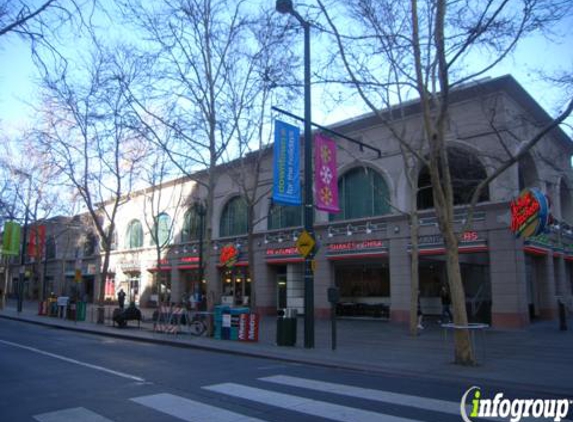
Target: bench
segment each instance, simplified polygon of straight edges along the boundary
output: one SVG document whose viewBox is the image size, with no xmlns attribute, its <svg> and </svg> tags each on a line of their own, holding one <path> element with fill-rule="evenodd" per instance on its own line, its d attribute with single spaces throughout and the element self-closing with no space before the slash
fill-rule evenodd
<svg viewBox="0 0 573 422">
<path fill-rule="evenodd" d="M 127 326 L 128 321 L 134 320 L 138 321 L 138 329 L 141 326 L 142 314 L 140 310 L 134 306 L 131 306 L 123 310 L 119 308 L 114 309 L 113 313 L 112 318 L 114 325 L 114 327 L 116 323 L 119 328 L 123 328 Z"/>
</svg>

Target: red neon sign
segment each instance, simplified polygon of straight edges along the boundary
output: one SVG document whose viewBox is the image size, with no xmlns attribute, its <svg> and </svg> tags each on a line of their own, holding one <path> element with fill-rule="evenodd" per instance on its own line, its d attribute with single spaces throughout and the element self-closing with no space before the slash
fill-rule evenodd
<svg viewBox="0 0 573 422">
<path fill-rule="evenodd" d="M 541 206 L 539 202 L 532 192 L 528 190 L 511 202 L 510 209 L 511 207 L 511 230 L 515 233 L 523 233 L 527 236 L 530 231 L 535 232 L 539 223 L 538 219 Z"/>
<path fill-rule="evenodd" d="M 220 256 L 220 264 L 224 266 L 231 267 L 236 263 L 238 255 L 238 252 L 237 248 L 233 245 L 227 245 L 222 248 Z"/>
</svg>

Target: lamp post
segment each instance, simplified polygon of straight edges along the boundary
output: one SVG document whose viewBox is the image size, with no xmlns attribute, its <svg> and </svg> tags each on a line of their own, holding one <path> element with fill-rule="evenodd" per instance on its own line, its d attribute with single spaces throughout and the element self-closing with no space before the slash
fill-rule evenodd
<svg viewBox="0 0 573 422">
<path fill-rule="evenodd" d="M 18 283 L 17 296 L 18 300 L 16 305 L 18 313 L 22 312 L 22 306 L 24 299 L 24 284 L 26 280 L 26 242 L 28 235 L 28 208 L 30 205 L 30 197 L 32 193 L 32 175 L 19 170 L 14 173 L 24 176 L 28 179 L 28 197 L 26 200 L 24 214 L 24 227 L 22 231 L 22 247 L 20 255 L 20 266 L 18 278 Z"/>
<path fill-rule="evenodd" d="M 198 270 L 200 289 L 202 289 L 202 285 L 204 276 L 204 265 L 203 260 L 204 246 L 204 218 L 206 214 L 206 208 L 202 202 L 194 202 L 195 210 L 199 217 L 199 231 L 198 235 L 199 247 L 198 254 L 199 252 L 199 266 Z"/>
<path fill-rule="evenodd" d="M 314 238 L 313 228 L 314 222 L 314 211 L 312 185 L 312 155 L 311 122 L 311 85 L 310 62 L 310 24 L 297 12 L 294 9 L 292 0 L 276 0 L 276 10 L 280 13 L 293 15 L 302 26 L 304 30 L 304 88 L 305 110 L 304 116 L 305 122 L 304 127 L 304 204 L 303 223 L 304 229 Z M 304 344 L 305 348 L 314 348 L 314 277 L 312 267 L 312 253 L 305 257 L 304 262 L 304 283 L 305 289 L 304 300 L 305 298 L 304 307 L 305 311 L 304 320 Z"/>
</svg>

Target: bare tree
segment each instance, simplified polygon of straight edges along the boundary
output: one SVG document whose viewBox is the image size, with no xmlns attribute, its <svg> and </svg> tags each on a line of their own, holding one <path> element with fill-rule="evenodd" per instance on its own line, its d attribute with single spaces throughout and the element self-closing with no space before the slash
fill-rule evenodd
<svg viewBox="0 0 573 422">
<path fill-rule="evenodd" d="M 345 17 L 356 25 L 344 25 L 352 30 L 341 32 L 341 25 L 332 18 L 324 1 L 318 1 L 327 22 L 327 26 L 334 36 L 337 51 L 348 76 L 347 80 L 370 109 L 379 115 L 381 121 L 407 151 L 415 156 L 421 167 L 427 166 L 431 179 L 434 206 L 439 227 L 444 239 L 447 253 L 447 273 L 454 306 L 454 321 L 462 326 L 467 323 L 464 288 L 462 284 L 457 245 L 459 241 L 454 222 L 454 193 L 447 150 L 448 128 L 450 113 L 450 94 L 453 89 L 485 74 L 506 58 L 526 35 L 546 30 L 570 11 L 568 2 L 528 1 L 426 1 L 366 1 L 345 3 L 331 1 L 328 5 L 346 11 Z M 421 109 L 421 124 L 425 147 L 422 154 L 412 147 L 412 138 L 403 138 L 396 130 L 396 119 L 392 111 L 382 114 L 380 108 L 414 97 L 419 98 Z M 455 354 L 457 363 L 469 365 L 475 362 L 468 331 L 460 330 L 455 335 Z M 554 119 L 522 148 L 530 148 L 572 112 L 569 105 L 559 116 Z M 489 175 L 475 191 L 473 205 L 479 200 L 481 189 L 510 166 L 509 162 Z M 477 50 L 486 63 L 479 67 L 468 67 L 468 61 Z"/>
<path fill-rule="evenodd" d="M 255 13 L 248 3 L 243 1 L 193 0 L 162 1 L 150 7 L 137 0 L 129 0 L 124 10 L 126 18 L 146 35 L 149 42 L 139 58 L 148 65 L 149 76 L 140 87 L 132 85 L 129 90 L 129 100 L 153 141 L 167 151 L 172 161 L 182 173 L 198 184 L 205 195 L 206 217 L 205 243 L 209 245 L 213 237 L 212 224 L 214 209 L 214 191 L 219 175 L 215 169 L 218 165 L 230 161 L 248 151 L 246 143 L 253 139 L 253 129 L 246 129 L 248 124 L 261 111 L 258 107 L 268 104 L 267 99 L 263 102 L 259 99 L 268 93 L 268 89 L 289 81 L 280 81 L 279 63 L 269 64 L 268 52 L 261 49 L 277 46 L 275 39 L 268 38 L 263 42 L 261 30 L 253 30 L 253 25 L 264 21 L 268 32 L 273 18 L 268 12 Z M 168 139 L 161 135 L 166 129 L 174 135 Z M 208 297 L 211 302 L 216 291 L 210 291 Z M 208 253 L 204 263 L 208 268 Z M 240 136 L 244 142 L 236 142 Z M 214 282 L 210 288 L 217 288 Z"/>
<path fill-rule="evenodd" d="M 143 177 L 150 187 L 144 190 L 143 195 L 144 222 L 151 236 L 151 243 L 155 250 L 156 264 L 156 270 L 154 274 L 154 283 L 160 303 L 167 302 L 168 296 L 163 292 L 171 289 L 171 283 L 164 283 L 162 271 L 165 255 L 173 240 L 175 223 L 178 219 L 186 198 L 184 190 L 185 184 L 183 179 L 172 181 L 173 177 L 170 171 L 171 163 L 164 150 L 159 150 L 154 154 L 155 158 L 150 163 L 143 172 Z M 171 296 L 170 302 L 175 303 L 180 299 Z"/>
<path fill-rule="evenodd" d="M 126 106 L 123 85 L 117 81 L 114 55 L 97 45 L 84 68 L 74 75 L 64 68 L 60 73 L 45 76 L 41 87 L 43 106 L 38 112 L 40 118 L 36 140 L 38 147 L 59 170 L 78 194 L 92 218 L 103 255 L 101 269 L 96 276 L 96 300 L 103 305 L 106 278 L 108 274 L 110 252 L 115 230 L 117 210 L 130 191 L 133 184 L 135 171 L 145 156 L 145 149 L 140 146 L 142 142 L 135 127 L 135 120 Z M 103 307 L 97 321 L 103 324 Z"/>
<path fill-rule="evenodd" d="M 82 31 L 92 31 L 91 19 L 99 7 L 98 0 L 43 0 L 39 2 L 30 0 L 0 0 L 0 39 L 12 36 L 17 37 L 29 45 L 32 56 L 36 63 L 42 71 L 47 71 L 49 61 L 67 62 L 61 52 L 65 44 L 62 40 L 70 40 L 69 31 L 78 34 Z"/>
</svg>

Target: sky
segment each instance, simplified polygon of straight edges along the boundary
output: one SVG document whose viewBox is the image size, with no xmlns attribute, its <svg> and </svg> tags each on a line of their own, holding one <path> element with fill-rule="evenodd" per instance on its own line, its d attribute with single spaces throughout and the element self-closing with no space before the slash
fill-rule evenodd
<svg viewBox="0 0 573 422">
<path fill-rule="evenodd" d="M 569 70 L 573 69 L 573 16 L 555 30 L 566 35 L 561 43 L 553 42 L 542 37 L 530 38 L 521 43 L 514 55 L 493 70 L 487 75 L 493 77 L 510 74 L 552 115 L 556 114 L 556 104 L 562 102 L 564 93 L 548 84 L 541 82 L 535 71 L 541 66 L 546 73 L 560 69 Z M 35 74 L 35 68 L 32 62 L 29 47 L 14 36 L 3 36 L 0 45 L 0 119 L 3 132 L 9 135 L 17 133 L 18 129 L 31 124 L 33 113 L 27 103 L 34 103 L 37 99 L 36 91 L 33 81 Z M 362 106 L 351 105 L 329 109 L 324 108 L 319 87 L 313 87 L 313 122 L 325 125 L 331 124 L 359 114 L 365 110 Z M 564 128 L 569 135 L 573 137 L 573 128 Z M 479 65 L 479 58 L 475 57 L 475 63 Z M 302 110 L 302 101 L 299 109 Z M 573 124 L 572 119 L 568 120 Z"/>
</svg>

